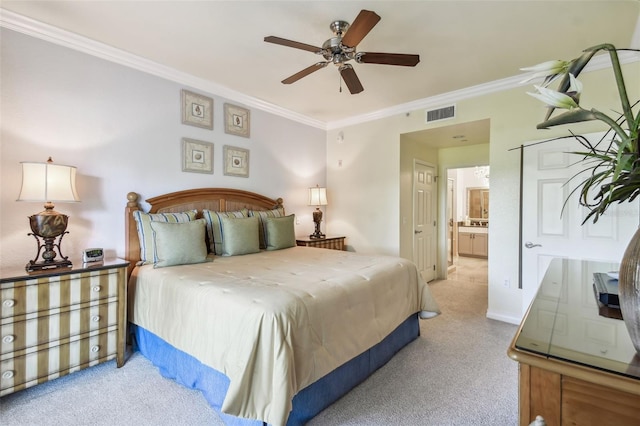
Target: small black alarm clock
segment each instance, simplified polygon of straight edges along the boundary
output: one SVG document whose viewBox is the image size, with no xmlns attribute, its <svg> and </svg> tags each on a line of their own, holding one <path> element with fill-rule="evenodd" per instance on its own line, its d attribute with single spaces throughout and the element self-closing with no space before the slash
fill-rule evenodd
<svg viewBox="0 0 640 426">
<path fill-rule="evenodd" d="M 83 262 L 87 263 L 90 262 L 98 262 L 103 261 L 104 257 L 104 250 L 101 248 L 89 248 L 83 250 Z"/>
</svg>

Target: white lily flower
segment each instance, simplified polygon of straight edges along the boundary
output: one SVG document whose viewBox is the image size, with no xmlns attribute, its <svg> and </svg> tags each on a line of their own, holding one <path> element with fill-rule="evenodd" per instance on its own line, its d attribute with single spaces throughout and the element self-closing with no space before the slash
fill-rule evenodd
<svg viewBox="0 0 640 426">
<path fill-rule="evenodd" d="M 553 61 L 548 61 L 529 67 L 521 68 L 522 71 L 532 71 L 535 73 L 521 83 L 527 82 L 533 79 L 541 77 L 550 77 L 549 80 L 544 84 L 547 85 L 560 75 L 566 73 L 571 63 L 570 61 L 558 60 L 551 60 Z"/>
<path fill-rule="evenodd" d="M 570 80 L 570 86 L 568 90 L 570 92 L 575 92 L 578 97 L 581 93 L 583 88 L 583 84 L 572 74 L 570 72 L 569 76 Z"/>
<path fill-rule="evenodd" d="M 545 76 L 546 75 L 551 74 L 562 73 L 566 72 L 566 70 L 570 63 L 569 61 L 559 60 L 551 60 L 529 67 L 521 68 L 522 71 L 546 72 Z"/>
<path fill-rule="evenodd" d="M 531 96 L 535 97 L 545 103 L 547 106 L 552 107 L 564 109 L 569 109 L 577 108 L 578 106 L 577 102 L 570 96 L 566 94 L 555 91 L 538 85 L 533 85 L 538 91 L 540 93 L 534 93 L 526 92 Z"/>
</svg>

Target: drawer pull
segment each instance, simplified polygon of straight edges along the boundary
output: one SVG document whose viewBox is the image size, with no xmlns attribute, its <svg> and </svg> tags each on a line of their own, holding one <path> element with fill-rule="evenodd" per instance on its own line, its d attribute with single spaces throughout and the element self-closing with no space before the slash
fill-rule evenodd
<svg viewBox="0 0 640 426">
<path fill-rule="evenodd" d="M 2 338 L 3 343 L 11 343 L 15 340 L 15 336 L 13 335 L 7 335 Z"/>
<path fill-rule="evenodd" d="M 101 318 L 99 315 L 95 315 L 93 316 L 92 316 L 91 320 L 94 322 L 99 322 Z"/>
<path fill-rule="evenodd" d="M 100 346 L 98 345 L 94 345 L 96 346 L 91 347 L 91 351 L 95 353 L 99 352 L 100 348 Z"/>
<path fill-rule="evenodd" d="M 14 371 L 9 370 L 2 373 L 2 378 L 5 379 L 10 379 L 14 377 Z"/>
<path fill-rule="evenodd" d="M 16 302 L 14 299 L 8 299 L 4 301 L 3 304 L 4 307 L 11 307 L 15 306 Z"/>
<path fill-rule="evenodd" d="M 93 287 L 93 291 L 96 292 L 100 292 L 102 288 L 100 287 L 102 286 L 97 285 Z"/>
</svg>

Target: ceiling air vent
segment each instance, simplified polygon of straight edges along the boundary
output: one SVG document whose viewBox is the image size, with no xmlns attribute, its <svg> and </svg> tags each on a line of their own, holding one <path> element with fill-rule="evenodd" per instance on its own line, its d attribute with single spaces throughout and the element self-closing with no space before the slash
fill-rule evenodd
<svg viewBox="0 0 640 426">
<path fill-rule="evenodd" d="M 455 105 L 456 104 L 436 109 L 426 111 L 426 122 L 428 123 L 443 120 L 455 118 Z"/>
</svg>

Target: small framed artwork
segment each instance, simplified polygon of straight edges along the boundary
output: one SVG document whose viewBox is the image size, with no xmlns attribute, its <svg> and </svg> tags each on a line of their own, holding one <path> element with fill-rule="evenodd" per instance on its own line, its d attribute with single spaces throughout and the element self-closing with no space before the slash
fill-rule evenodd
<svg viewBox="0 0 640 426">
<path fill-rule="evenodd" d="M 224 175 L 244 177 L 249 177 L 249 150 L 241 148 L 224 145 Z"/>
<path fill-rule="evenodd" d="M 250 138 L 250 112 L 248 109 L 226 103 L 224 105 L 225 127 L 225 133 Z"/>
<path fill-rule="evenodd" d="M 213 130 L 213 98 L 202 95 L 184 89 L 181 91 L 182 109 L 182 123 L 185 124 L 208 129 Z"/>
<path fill-rule="evenodd" d="M 206 173 L 213 174 L 213 152 L 214 144 L 212 143 L 186 138 L 182 138 L 182 171 L 187 172 Z"/>
</svg>

